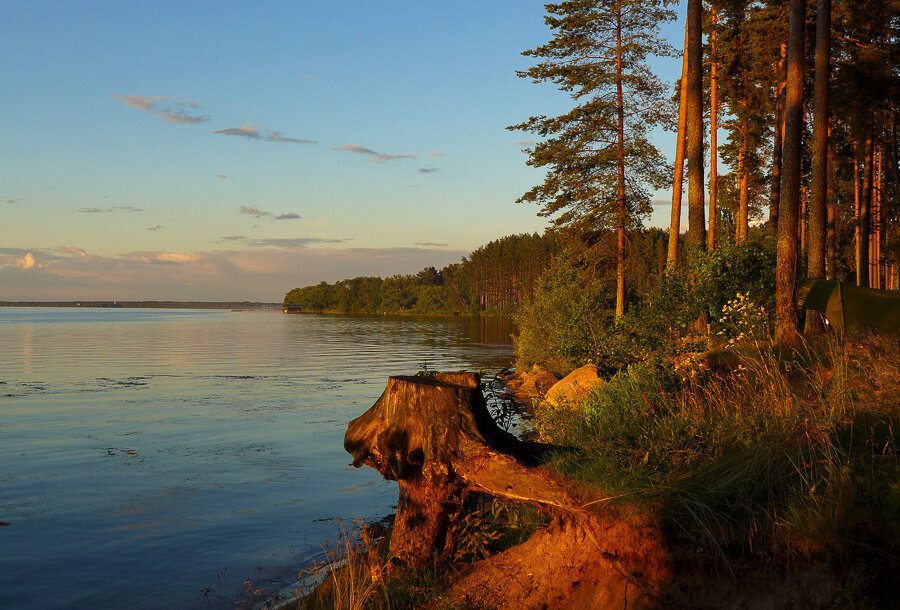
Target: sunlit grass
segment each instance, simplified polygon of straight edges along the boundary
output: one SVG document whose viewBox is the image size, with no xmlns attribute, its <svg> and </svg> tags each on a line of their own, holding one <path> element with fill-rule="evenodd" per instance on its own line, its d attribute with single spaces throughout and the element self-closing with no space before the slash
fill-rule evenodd
<svg viewBox="0 0 900 610">
<path fill-rule="evenodd" d="M 900 340 L 872 337 L 847 342 L 830 336 L 788 351 L 762 341 L 748 341 L 680 372 L 641 364 L 624 369 L 577 406 L 539 408 L 536 426 L 543 440 L 579 449 L 559 456 L 554 468 L 584 485 L 600 487 L 609 495 L 659 511 L 676 537 L 706 549 L 723 560 L 735 553 L 842 556 L 863 550 L 892 555 L 900 551 Z"/>
</svg>

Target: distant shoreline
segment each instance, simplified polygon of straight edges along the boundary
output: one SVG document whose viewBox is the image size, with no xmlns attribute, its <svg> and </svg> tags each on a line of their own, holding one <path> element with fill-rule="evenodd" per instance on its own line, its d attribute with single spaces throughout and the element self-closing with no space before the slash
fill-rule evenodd
<svg viewBox="0 0 900 610">
<path fill-rule="evenodd" d="M 80 301 L 0 301 L 0 307 L 26 307 L 87 308 L 122 308 L 131 309 L 154 308 L 177 309 L 213 309 L 246 310 L 268 310 L 275 309 L 281 311 L 282 303 L 256 302 L 243 301 L 237 302 L 200 302 L 178 301 L 98 301 L 82 300 Z"/>
</svg>

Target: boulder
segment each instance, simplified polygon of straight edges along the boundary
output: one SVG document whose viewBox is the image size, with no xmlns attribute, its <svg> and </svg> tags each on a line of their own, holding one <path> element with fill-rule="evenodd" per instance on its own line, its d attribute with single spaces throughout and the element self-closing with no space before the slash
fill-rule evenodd
<svg viewBox="0 0 900 610">
<path fill-rule="evenodd" d="M 555 384 L 559 381 L 559 378 L 551 372 L 545 370 L 536 365 L 529 371 L 523 372 L 521 376 L 522 383 L 518 390 L 521 393 L 533 397 L 542 396 Z"/>
<path fill-rule="evenodd" d="M 573 371 L 560 381 L 554 384 L 546 393 L 546 401 L 553 406 L 560 406 L 564 404 L 573 404 L 579 401 L 596 387 L 605 382 L 598 374 L 598 368 L 592 364 L 588 364 Z"/>
</svg>

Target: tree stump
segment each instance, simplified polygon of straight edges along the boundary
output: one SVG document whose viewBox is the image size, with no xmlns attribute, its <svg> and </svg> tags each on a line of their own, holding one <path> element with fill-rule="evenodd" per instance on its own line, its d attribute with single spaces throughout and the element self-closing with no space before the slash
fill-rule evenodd
<svg viewBox="0 0 900 610">
<path fill-rule="evenodd" d="M 435 377 L 407 376 L 390 377 L 385 391 L 372 408 L 349 424 L 343 446 L 353 457 L 353 466 L 370 465 L 388 479 L 398 481 L 400 494 L 390 547 L 395 556 L 411 564 L 421 564 L 432 559 L 452 556 L 455 550 L 454 525 L 462 516 L 462 502 L 471 490 L 541 507 L 547 511 L 580 512 L 563 485 L 537 466 L 549 446 L 519 440 L 498 427 L 491 417 L 481 390 L 479 375 L 472 373 L 439 373 Z"/>
</svg>

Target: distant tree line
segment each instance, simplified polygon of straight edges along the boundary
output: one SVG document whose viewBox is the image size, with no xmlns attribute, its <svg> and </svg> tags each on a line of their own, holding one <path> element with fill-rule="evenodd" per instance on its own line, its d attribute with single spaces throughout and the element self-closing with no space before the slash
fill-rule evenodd
<svg viewBox="0 0 900 610">
<path fill-rule="evenodd" d="M 559 247 L 559 239 L 556 235 L 521 234 L 507 236 L 484 245 L 460 261 L 440 269 L 428 267 L 414 275 L 395 275 L 387 278 L 373 277 L 357 277 L 330 284 L 326 282 L 291 290 L 285 295 L 284 304 L 301 304 L 307 311 L 353 313 L 479 314 L 507 314 L 512 312 L 520 302 L 533 294 L 537 279 L 550 264 Z"/>
<path fill-rule="evenodd" d="M 553 235 L 519 234 L 495 240 L 477 249 L 459 262 L 440 269 L 429 267 L 413 275 L 395 275 L 387 278 L 373 277 L 357 277 L 330 284 L 325 282 L 292 290 L 285 295 L 285 304 L 299 304 L 309 311 L 352 313 L 415 313 L 466 314 L 489 313 L 502 314 L 511 312 L 520 301 L 533 293 L 537 278 L 549 265 L 558 248 L 557 240 Z"/>
<path fill-rule="evenodd" d="M 585 259 L 593 276 L 614 284 L 616 276 L 616 260 L 608 245 L 617 241 L 616 231 L 607 229 L 585 235 L 579 231 L 558 228 L 542 234 L 524 234 L 507 236 L 482 246 L 458 262 L 439 269 L 430 266 L 413 275 L 395 275 L 387 278 L 363 277 L 342 280 L 331 284 L 326 282 L 294 289 L 286 294 L 284 303 L 301 305 L 305 311 L 343 313 L 487 314 L 508 316 L 533 299 L 541 277 L 555 266 L 560 255 Z M 659 228 L 629 231 L 627 238 L 628 270 L 627 299 L 634 302 L 655 286 L 665 271 L 668 235 Z"/>
</svg>

